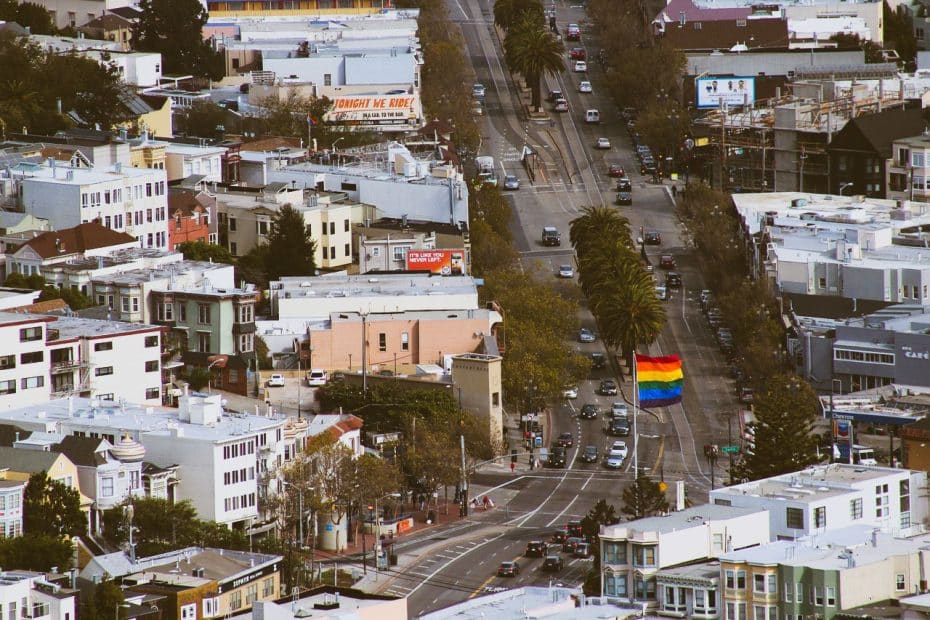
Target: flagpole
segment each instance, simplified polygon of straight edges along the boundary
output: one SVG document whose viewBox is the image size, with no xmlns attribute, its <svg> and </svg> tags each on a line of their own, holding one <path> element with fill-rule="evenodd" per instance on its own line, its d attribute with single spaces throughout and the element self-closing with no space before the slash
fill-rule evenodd
<svg viewBox="0 0 930 620">
<path fill-rule="evenodd" d="M 634 348 L 633 355 L 633 438 L 633 456 L 634 478 L 638 477 L 639 472 L 638 465 L 638 438 L 637 423 L 639 404 L 638 388 L 637 363 L 636 353 Z"/>
</svg>

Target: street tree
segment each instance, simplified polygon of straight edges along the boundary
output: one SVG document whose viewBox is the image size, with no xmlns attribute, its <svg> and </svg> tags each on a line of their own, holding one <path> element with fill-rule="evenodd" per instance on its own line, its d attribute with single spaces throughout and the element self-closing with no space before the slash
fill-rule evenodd
<svg viewBox="0 0 930 620">
<path fill-rule="evenodd" d="M 201 240 L 195 241 L 188 241 L 178 244 L 177 251 L 181 252 L 185 259 L 197 261 L 211 261 L 217 263 L 233 264 L 235 260 L 227 248 L 219 245 L 205 242 Z"/>
<path fill-rule="evenodd" d="M 508 31 L 504 43 L 505 59 L 510 68 L 523 76 L 531 90 L 531 105 L 538 112 L 541 108 L 542 101 L 541 90 L 542 77 L 546 75 L 556 75 L 564 71 L 564 45 L 532 15 L 524 14 L 523 18 Z"/>
<path fill-rule="evenodd" d="M 585 593 L 589 595 L 599 595 L 601 591 L 600 582 L 601 565 L 600 542 L 600 532 L 602 527 L 616 524 L 620 522 L 615 507 L 604 499 L 599 499 L 587 514 L 581 521 L 582 531 L 586 540 L 590 541 L 593 551 L 593 564 L 586 575 L 583 587 Z"/>
<path fill-rule="evenodd" d="M 625 488 L 622 494 L 623 505 L 621 509 L 622 513 L 636 519 L 657 515 L 668 511 L 669 505 L 664 493 L 660 488 L 659 483 L 655 482 L 645 474 L 640 472 L 632 483 Z"/>
<path fill-rule="evenodd" d="M 308 442 L 305 451 L 313 463 L 308 479 L 309 484 L 319 496 L 319 508 L 324 518 L 336 525 L 336 549 L 340 549 L 346 541 L 340 541 L 339 531 L 342 520 L 348 518 L 356 496 L 355 477 L 356 470 L 352 452 L 347 446 L 338 442 L 328 433 L 323 433 Z"/>
<path fill-rule="evenodd" d="M 595 245 L 606 239 L 624 241 L 627 245 L 631 245 L 630 225 L 628 219 L 613 208 L 602 205 L 582 207 L 582 215 L 570 221 L 570 239 L 575 252 L 580 256 L 590 250 Z"/>
<path fill-rule="evenodd" d="M 220 80 L 224 72 L 222 57 L 203 36 L 202 31 L 208 17 L 205 5 L 197 0 L 140 0 L 141 16 L 132 26 L 132 39 L 134 47 L 137 51 L 161 53 L 163 61 L 164 73 L 174 75 L 191 75 L 212 80 Z"/>
<path fill-rule="evenodd" d="M 812 387 L 796 375 L 784 375 L 765 378 L 765 389 L 755 395 L 753 406 L 753 411 L 756 421 L 750 425 L 753 440 L 745 452 L 744 460 L 736 468 L 738 477 L 754 480 L 801 470 L 817 462 L 817 438 L 812 432 L 813 424 L 819 411 L 819 402 Z"/>
<path fill-rule="evenodd" d="M 0 566 L 14 566 L 19 569 L 46 572 L 53 567 L 62 567 L 68 565 L 74 552 L 73 544 L 70 539 L 44 534 L 35 535 L 29 534 L 0 540 Z"/>
<path fill-rule="evenodd" d="M 447 431 L 422 422 L 418 427 L 411 423 L 407 434 L 408 438 L 401 459 L 401 468 L 406 481 L 407 488 L 415 495 L 425 495 L 430 502 L 433 493 L 448 486 L 457 484 L 462 476 L 459 462 L 449 456 L 457 453 L 458 439 Z"/>
<path fill-rule="evenodd" d="M 544 10 L 541 0 L 496 0 L 493 7 L 494 21 L 496 25 L 505 31 L 509 31 L 515 25 L 528 18 L 542 25 L 544 21 Z"/>
<path fill-rule="evenodd" d="M 44 470 L 30 476 L 23 498 L 23 532 L 33 535 L 43 535 L 55 537 L 83 536 L 87 529 L 86 518 L 80 507 L 80 496 L 77 490 L 70 488 L 60 481 L 50 479 Z"/>
<path fill-rule="evenodd" d="M 675 157 L 690 127 L 690 117 L 687 110 L 680 105 L 677 101 L 667 100 L 648 107 L 639 113 L 636 119 L 636 129 L 644 143 L 649 145 L 662 162 L 667 157 Z"/>
<path fill-rule="evenodd" d="M 284 204 L 272 218 L 268 238 L 268 250 L 272 260 L 265 264 L 268 280 L 276 280 L 283 276 L 299 276 L 314 275 L 316 270 L 315 257 L 316 244 L 311 235 L 311 228 L 305 223 L 302 214 L 289 204 Z"/>
</svg>

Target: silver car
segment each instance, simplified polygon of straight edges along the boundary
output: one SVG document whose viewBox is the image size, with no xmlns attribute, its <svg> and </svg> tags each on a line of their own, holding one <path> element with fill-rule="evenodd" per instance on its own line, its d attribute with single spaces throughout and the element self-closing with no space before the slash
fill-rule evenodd
<svg viewBox="0 0 930 620">
<path fill-rule="evenodd" d="M 518 190 L 520 187 L 520 182 L 518 178 L 514 175 L 506 175 L 504 179 L 504 188 L 507 190 Z"/>
<path fill-rule="evenodd" d="M 574 274 L 572 265 L 568 264 L 564 264 L 559 266 L 558 273 L 559 278 L 573 278 Z"/>
<path fill-rule="evenodd" d="M 591 343 L 596 341 L 596 337 L 592 331 L 586 328 L 581 328 L 579 331 L 578 340 L 582 343 Z"/>
</svg>

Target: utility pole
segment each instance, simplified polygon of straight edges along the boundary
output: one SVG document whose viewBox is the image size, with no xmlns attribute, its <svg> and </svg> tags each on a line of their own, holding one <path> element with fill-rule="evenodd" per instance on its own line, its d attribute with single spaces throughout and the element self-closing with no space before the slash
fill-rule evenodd
<svg viewBox="0 0 930 620">
<path fill-rule="evenodd" d="M 733 451 L 728 451 L 728 469 L 729 485 L 733 484 Z M 727 416 L 728 428 L 728 439 L 727 444 L 731 447 L 727 450 L 732 450 L 733 443 L 732 438 L 732 420 L 733 416 L 732 413 Z"/>
<path fill-rule="evenodd" d="M 468 516 L 468 484 L 466 472 L 465 446 L 464 435 L 460 435 L 461 464 L 462 496 L 462 501 L 461 514 L 464 518 Z"/>
<path fill-rule="evenodd" d="M 721 134 L 720 141 L 720 189 L 723 190 L 726 186 L 724 178 L 726 167 L 727 152 L 726 141 L 726 123 L 727 109 L 722 97 L 720 100 L 720 120 L 721 118 L 720 129 Z"/>
<path fill-rule="evenodd" d="M 361 317 L 362 317 L 362 366 L 363 396 L 367 394 L 367 313 L 362 313 Z"/>
<path fill-rule="evenodd" d="M 803 144 L 801 147 L 801 153 L 799 158 L 800 162 L 799 188 L 798 192 L 803 192 L 804 174 L 805 161 L 807 157 Z"/>
</svg>

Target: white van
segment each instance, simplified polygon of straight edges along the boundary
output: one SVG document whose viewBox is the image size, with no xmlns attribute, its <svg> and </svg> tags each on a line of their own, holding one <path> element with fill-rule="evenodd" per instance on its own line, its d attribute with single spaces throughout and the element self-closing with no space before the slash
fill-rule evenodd
<svg viewBox="0 0 930 620">
<path fill-rule="evenodd" d="M 328 380 L 328 373 L 322 369 L 312 369 L 306 373 L 306 377 L 307 385 L 313 387 L 324 386 Z"/>
<path fill-rule="evenodd" d="M 589 124 L 598 124 L 600 121 L 600 117 L 598 109 L 589 109 L 585 111 L 585 122 Z"/>
</svg>

